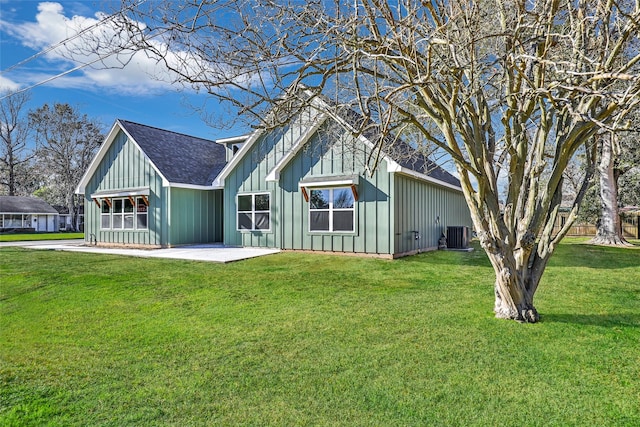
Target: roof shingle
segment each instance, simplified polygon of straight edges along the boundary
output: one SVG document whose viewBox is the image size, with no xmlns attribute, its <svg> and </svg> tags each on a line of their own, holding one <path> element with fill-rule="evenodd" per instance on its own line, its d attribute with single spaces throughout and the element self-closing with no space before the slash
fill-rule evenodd
<svg viewBox="0 0 640 427">
<path fill-rule="evenodd" d="M 140 147 L 167 180 L 172 183 L 206 186 L 211 184 L 213 180 L 225 166 L 226 162 L 225 148 L 213 141 L 122 120 L 117 120 L 121 125 Z"/>
<path fill-rule="evenodd" d="M 58 212 L 46 202 L 38 198 L 32 197 L 10 196 L 0 196 L 0 213 L 45 214 L 58 214 Z"/>
</svg>

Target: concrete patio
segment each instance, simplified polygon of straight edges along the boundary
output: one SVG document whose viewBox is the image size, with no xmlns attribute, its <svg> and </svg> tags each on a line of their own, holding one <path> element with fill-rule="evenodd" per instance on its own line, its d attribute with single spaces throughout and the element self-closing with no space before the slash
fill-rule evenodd
<svg viewBox="0 0 640 427">
<path fill-rule="evenodd" d="M 82 240 L 64 240 L 62 241 L 32 241 L 10 242 L 1 242 L 0 247 L 14 246 L 27 247 L 31 249 L 53 250 L 120 255 L 150 258 L 156 258 L 179 259 L 210 262 L 225 263 L 278 253 L 280 249 L 245 248 L 241 247 L 226 247 L 220 244 L 211 244 L 191 245 L 172 248 L 152 249 L 109 248 L 96 246 L 89 246 Z"/>
</svg>

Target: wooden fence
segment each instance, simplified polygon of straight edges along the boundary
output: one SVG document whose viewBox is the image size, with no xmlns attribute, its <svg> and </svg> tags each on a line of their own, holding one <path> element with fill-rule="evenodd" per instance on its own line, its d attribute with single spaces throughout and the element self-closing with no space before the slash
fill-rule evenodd
<svg viewBox="0 0 640 427">
<path fill-rule="evenodd" d="M 623 236 L 626 238 L 636 239 L 640 239 L 640 215 L 636 214 L 631 215 L 625 214 L 621 216 Z M 595 236 L 598 228 L 592 224 L 574 224 L 568 231 L 567 236 Z M 554 233 L 556 233 L 560 230 L 561 224 L 564 224 L 563 218 L 561 217 L 558 224 L 554 228 Z"/>
<path fill-rule="evenodd" d="M 629 238 L 640 239 L 640 215 L 636 214 L 637 215 L 624 215 L 620 218 L 622 218 L 622 225 L 623 233 L 624 237 Z"/>
</svg>

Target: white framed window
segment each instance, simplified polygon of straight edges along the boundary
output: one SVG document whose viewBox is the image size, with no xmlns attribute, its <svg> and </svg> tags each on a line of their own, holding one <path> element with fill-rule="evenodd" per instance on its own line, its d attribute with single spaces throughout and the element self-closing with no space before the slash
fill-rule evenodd
<svg viewBox="0 0 640 427">
<path fill-rule="evenodd" d="M 336 187 L 324 189 L 310 189 L 309 200 L 309 231 L 314 232 L 330 232 L 347 233 L 355 231 L 355 198 L 351 187 Z"/>
<path fill-rule="evenodd" d="M 270 193 L 252 193 L 250 194 L 240 194 L 236 196 L 237 218 L 237 231 L 270 231 Z"/>
<path fill-rule="evenodd" d="M 111 227 L 111 218 L 110 205 L 110 201 L 105 200 L 101 200 L 101 228 L 104 229 L 110 229 Z"/>
<path fill-rule="evenodd" d="M 148 229 L 148 207 L 143 197 L 136 197 L 136 229 Z"/>
<path fill-rule="evenodd" d="M 148 208 L 147 203 L 143 197 L 127 197 L 121 198 L 102 199 L 101 204 L 101 229 L 124 230 L 146 230 L 148 227 Z"/>
</svg>

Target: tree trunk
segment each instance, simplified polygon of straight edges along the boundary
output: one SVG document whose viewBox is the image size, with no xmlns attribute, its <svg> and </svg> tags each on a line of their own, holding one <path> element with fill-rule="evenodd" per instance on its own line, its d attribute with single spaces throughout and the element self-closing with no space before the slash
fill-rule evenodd
<svg viewBox="0 0 640 427">
<path fill-rule="evenodd" d="M 613 151 L 613 145 L 612 136 L 602 138 L 602 146 L 601 159 L 597 169 L 599 176 L 601 208 L 601 213 L 596 235 L 590 242 L 591 244 L 606 245 L 621 245 L 626 246 L 630 245 L 625 239 L 622 233 L 622 227 L 618 207 L 618 183 L 619 173 L 614 167 L 614 163 L 615 157 Z"/>
<path fill-rule="evenodd" d="M 495 271 L 496 279 L 494 286 L 495 300 L 494 311 L 497 318 L 507 319 L 527 323 L 536 323 L 539 319 L 539 315 L 533 303 L 533 299 L 548 258 L 542 258 L 537 255 L 533 245 L 526 248 L 520 247 L 516 250 L 513 246 L 503 241 L 490 239 L 488 232 L 479 232 L 478 236 L 481 244 L 486 253 Z"/>
<path fill-rule="evenodd" d="M 70 226 L 72 231 L 77 231 L 77 229 L 75 217 L 75 203 L 74 196 L 72 193 L 67 195 L 67 204 L 70 222 L 71 222 Z"/>
<path fill-rule="evenodd" d="M 539 319 L 539 315 L 533 303 L 533 297 L 537 283 L 531 288 L 531 281 L 523 278 L 526 277 L 533 277 L 527 266 L 515 266 L 510 267 L 504 264 L 504 257 L 497 255 L 490 255 L 490 259 L 494 267 L 496 274 L 496 281 L 494 286 L 495 298 L 494 311 L 497 318 L 507 319 L 527 323 L 536 323 Z"/>
<path fill-rule="evenodd" d="M 16 196 L 16 180 L 15 173 L 16 163 L 13 154 L 13 149 L 9 149 L 8 157 L 8 161 L 7 163 L 9 171 L 8 184 L 8 196 Z"/>
</svg>

